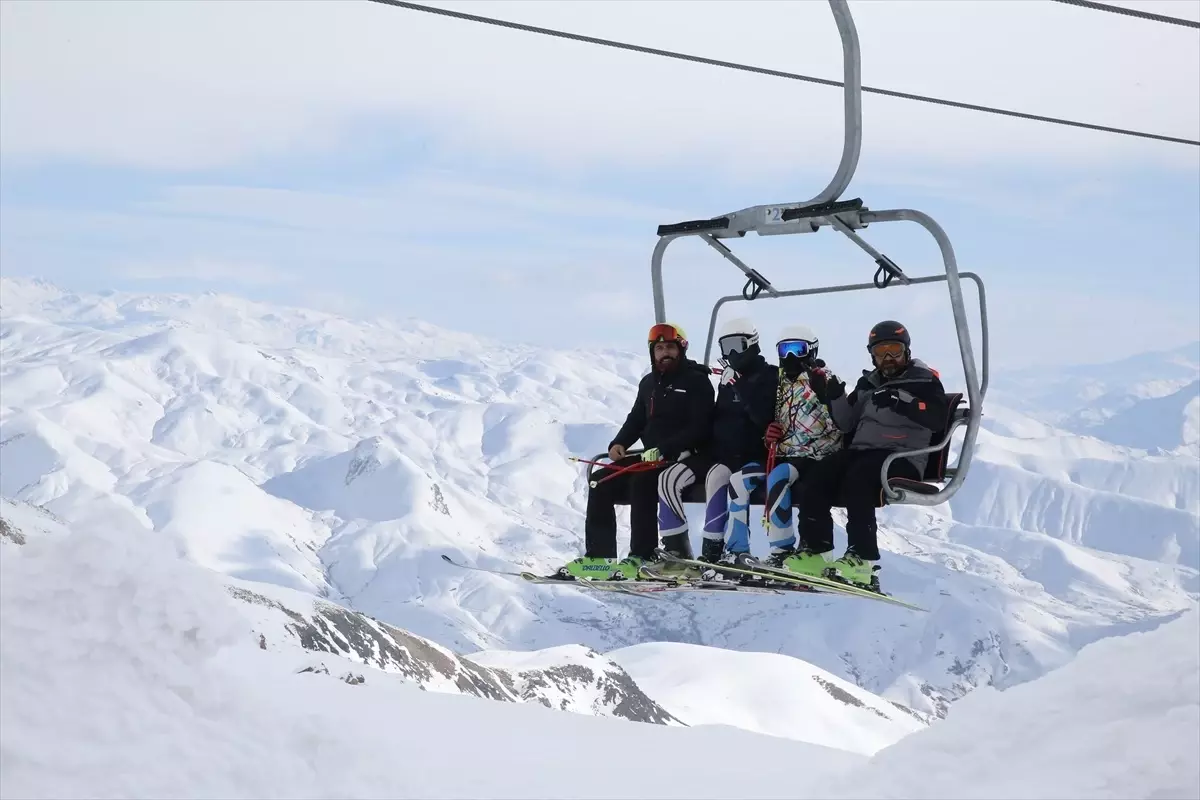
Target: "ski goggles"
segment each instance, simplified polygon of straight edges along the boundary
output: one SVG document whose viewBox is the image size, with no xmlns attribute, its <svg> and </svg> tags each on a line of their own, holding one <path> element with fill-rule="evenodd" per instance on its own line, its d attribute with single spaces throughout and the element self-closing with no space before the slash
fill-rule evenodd
<svg viewBox="0 0 1200 800">
<path fill-rule="evenodd" d="M 813 345 L 809 342 L 804 340 L 784 340 L 777 344 L 778 357 L 781 359 L 791 356 L 802 358 L 809 356 Z"/>
<path fill-rule="evenodd" d="M 658 342 L 676 342 L 681 346 L 686 348 L 687 344 L 687 339 L 683 329 L 678 326 L 667 323 L 660 323 L 651 327 L 648 336 L 648 343 L 652 345 Z"/>
<path fill-rule="evenodd" d="M 882 358 L 890 356 L 894 358 L 899 358 L 904 355 L 905 347 L 902 342 L 888 341 L 874 343 L 870 347 L 870 351 L 873 356 L 878 358 Z"/>
<path fill-rule="evenodd" d="M 751 346 L 758 341 L 757 336 L 742 334 L 732 334 L 719 338 L 718 343 L 722 356 L 727 358 L 732 355 L 744 352 Z"/>
</svg>

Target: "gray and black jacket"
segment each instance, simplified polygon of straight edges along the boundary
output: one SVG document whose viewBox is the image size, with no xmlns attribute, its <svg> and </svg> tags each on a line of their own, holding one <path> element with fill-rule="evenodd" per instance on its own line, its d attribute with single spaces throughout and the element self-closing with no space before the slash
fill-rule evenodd
<svg viewBox="0 0 1200 800">
<path fill-rule="evenodd" d="M 944 388 L 936 372 L 918 359 L 913 359 L 904 371 L 887 380 L 878 369 L 863 374 L 873 391 L 858 388 L 833 400 L 831 406 L 835 423 L 850 436 L 849 450 L 912 450 L 930 446 L 943 434 L 948 410 Z M 923 472 L 928 458 L 928 453 L 907 458 L 919 472 Z"/>
</svg>

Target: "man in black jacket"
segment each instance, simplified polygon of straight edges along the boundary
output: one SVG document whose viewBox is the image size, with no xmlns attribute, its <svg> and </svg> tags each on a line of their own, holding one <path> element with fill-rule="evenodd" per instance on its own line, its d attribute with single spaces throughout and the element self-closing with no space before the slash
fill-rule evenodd
<svg viewBox="0 0 1200 800">
<path fill-rule="evenodd" d="M 652 326 L 647 340 L 653 369 L 640 382 L 637 397 L 621 428 L 610 443 L 608 454 L 615 467 L 629 466 L 639 461 L 670 463 L 678 462 L 696 475 L 708 469 L 703 451 L 710 437 L 714 398 L 709 369 L 687 358 L 688 339 L 680 326 L 665 323 Z M 659 542 L 657 509 L 659 470 L 631 471 L 611 477 L 613 470 L 606 468 L 593 474 L 593 480 L 602 481 L 588 493 L 585 526 L 585 556 L 568 563 L 563 570 L 577 577 L 605 578 L 615 572 L 628 579 L 636 579 L 643 563 L 653 561 Z M 627 491 L 630 503 L 631 540 L 629 557 L 617 563 L 615 500 Z M 670 540 L 664 539 L 664 547 L 689 557 L 691 552 L 685 528 L 681 536 L 676 533 Z M 640 439 L 645 450 L 641 455 L 626 456 L 626 450 Z"/>
<path fill-rule="evenodd" d="M 851 438 L 847 448 L 820 461 L 806 482 L 802 501 L 803 521 L 800 549 L 804 555 L 824 554 L 834 549 L 831 510 L 840 493 L 846 505 L 848 546 L 844 556 L 828 564 L 836 576 L 855 584 L 869 585 L 879 557 L 875 511 L 882 487 L 881 476 L 883 462 L 892 452 L 930 447 L 943 432 L 948 410 L 944 389 L 936 372 L 910 354 L 911 338 L 904 325 L 888 319 L 872 327 L 867 345 L 875 370 L 865 372 L 848 396 L 843 383 L 830 384 L 829 390 L 835 422 Z M 921 480 L 928 454 L 894 459 L 887 476 Z M 824 559 L 809 559 L 801 572 L 818 573 Z"/>
<path fill-rule="evenodd" d="M 747 319 L 731 319 L 723 325 L 717 340 L 724 367 L 718 386 L 710 450 L 712 462 L 705 477 L 705 512 L 701 559 L 715 563 L 722 558 L 733 496 L 732 479 L 751 471 L 761 481 L 767 456 L 764 434 L 774 418 L 779 369 L 762 356 L 757 328 Z M 676 467 L 672 466 L 664 473 L 660 488 L 660 503 L 673 497 L 664 498 L 664 483 Z M 682 522 L 682 503 L 673 515 Z M 743 549 L 738 542 L 738 552 L 749 551 L 748 536 Z M 743 480 L 748 483 L 753 479 L 748 475 Z M 730 535 L 737 536 L 740 528 Z"/>
</svg>

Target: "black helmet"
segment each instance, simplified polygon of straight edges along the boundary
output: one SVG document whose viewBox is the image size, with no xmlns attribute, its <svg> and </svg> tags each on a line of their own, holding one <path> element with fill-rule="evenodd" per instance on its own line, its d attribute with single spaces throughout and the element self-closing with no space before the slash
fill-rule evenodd
<svg viewBox="0 0 1200 800">
<path fill-rule="evenodd" d="M 894 320 L 885 320 L 876 324 L 870 331 L 867 347 L 868 351 L 875 343 L 890 341 L 902 343 L 908 352 L 911 344 L 910 336 L 905 326 Z"/>
</svg>

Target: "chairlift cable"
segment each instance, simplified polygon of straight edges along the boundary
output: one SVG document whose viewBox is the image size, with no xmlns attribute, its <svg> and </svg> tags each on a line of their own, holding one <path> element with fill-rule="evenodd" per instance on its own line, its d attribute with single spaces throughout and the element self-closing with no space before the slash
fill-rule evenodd
<svg viewBox="0 0 1200 800">
<path fill-rule="evenodd" d="M 759 67 L 622 42 L 445 9 L 399 0 L 367 0 L 375 3 L 490 25 L 658 56 L 770 76 L 842 88 L 845 82 L 835 80 Z M 1200 140 L 1196 140 L 1023 112 L 881 88 L 861 86 L 862 92 L 974 111 L 1178 144 L 1200 146 Z M 1055 0 L 1061 2 L 1082 2 L 1082 0 Z"/>
<path fill-rule="evenodd" d="M 1081 7 L 1086 9 L 1102 11 L 1139 18 L 1155 22 L 1196 28 L 1200 29 L 1200 21 L 1189 20 L 1155 13 L 1097 2 L 1093 0 L 1052 0 L 1050 1 Z"/>
</svg>

